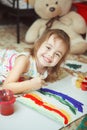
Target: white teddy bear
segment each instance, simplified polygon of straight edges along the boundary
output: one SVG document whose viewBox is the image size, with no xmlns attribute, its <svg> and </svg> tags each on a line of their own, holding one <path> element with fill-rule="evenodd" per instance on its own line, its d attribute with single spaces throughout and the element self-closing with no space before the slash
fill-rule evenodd
<svg viewBox="0 0 87 130">
<path fill-rule="evenodd" d="M 34 9 L 36 13 L 40 18 L 37 19 L 30 27 L 26 33 L 25 38 L 25 40 L 27 43 L 31 43 L 38 39 L 39 37 L 44 31 L 45 30 L 49 28 L 56 28 L 64 30 L 70 37 L 71 39 L 71 54 L 81 54 L 87 51 L 87 41 L 81 35 L 86 33 L 86 23 L 82 16 L 77 13 L 76 11 L 72 11 L 70 10 L 72 6 L 73 0 L 29 0 L 29 2 L 32 6 Z"/>
</svg>

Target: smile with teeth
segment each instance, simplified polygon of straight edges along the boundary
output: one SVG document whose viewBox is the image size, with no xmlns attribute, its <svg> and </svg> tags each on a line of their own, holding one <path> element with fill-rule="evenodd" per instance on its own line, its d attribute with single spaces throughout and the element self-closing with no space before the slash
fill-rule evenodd
<svg viewBox="0 0 87 130">
<path fill-rule="evenodd" d="M 51 59 L 43 55 L 43 58 L 45 62 L 50 63 L 51 63 Z"/>
</svg>

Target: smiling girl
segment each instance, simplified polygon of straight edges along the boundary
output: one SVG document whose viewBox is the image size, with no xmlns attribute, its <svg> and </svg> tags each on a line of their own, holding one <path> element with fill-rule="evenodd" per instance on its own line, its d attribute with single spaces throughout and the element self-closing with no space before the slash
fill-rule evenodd
<svg viewBox="0 0 87 130">
<path fill-rule="evenodd" d="M 6 62 L 3 62 L 2 67 L 5 70 L 2 72 L 0 72 L 3 76 L 4 75 L 2 79 L 4 81 L 3 84 L 3 88 L 9 89 L 13 91 L 15 94 L 18 93 L 22 93 L 26 91 L 36 90 L 40 89 L 43 85 L 47 85 L 47 82 L 53 82 L 57 80 L 58 78 L 58 72 L 61 64 L 65 59 L 70 50 L 70 39 L 68 35 L 62 30 L 56 29 L 48 29 L 50 30 L 46 30 L 38 40 L 34 43 L 34 47 L 28 52 L 30 53 L 24 53 L 24 52 L 19 54 L 18 52 L 11 50 L 4 50 L 4 58 L 6 55 Z M 18 81 L 21 79 L 24 79 L 20 82 Z M 1 68 L 0 71 L 3 71 L 2 70 Z M 2 51 L 3 53 L 3 50 Z"/>
</svg>

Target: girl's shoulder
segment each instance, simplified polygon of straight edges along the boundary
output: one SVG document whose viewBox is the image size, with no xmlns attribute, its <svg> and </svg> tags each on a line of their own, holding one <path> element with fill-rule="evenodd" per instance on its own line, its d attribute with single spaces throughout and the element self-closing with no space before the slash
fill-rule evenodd
<svg viewBox="0 0 87 130">
<path fill-rule="evenodd" d="M 30 56 L 30 53 L 28 52 L 19 52 L 17 55 L 17 57 L 22 56 Z"/>
<path fill-rule="evenodd" d="M 30 59 L 31 55 L 27 52 L 23 52 L 18 54 L 17 53 L 16 61 L 21 61 L 29 63 L 30 61 Z"/>
</svg>

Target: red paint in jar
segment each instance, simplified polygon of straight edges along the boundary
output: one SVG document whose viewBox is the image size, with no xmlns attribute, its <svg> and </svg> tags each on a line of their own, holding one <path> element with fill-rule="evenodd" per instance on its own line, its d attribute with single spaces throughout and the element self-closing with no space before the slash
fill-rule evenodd
<svg viewBox="0 0 87 130">
<path fill-rule="evenodd" d="M 10 115 L 14 113 L 14 106 L 15 98 L 13 92 L 10 90 L 8 90 L 4 89 L 0 91 L 0 110 L 2 115 Z"/>
<path fill-rule="evenodd" d="M 87 91 L 87 82 L 82 82 L 81 87 L 82 90 Z"/>
</svg>

